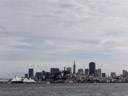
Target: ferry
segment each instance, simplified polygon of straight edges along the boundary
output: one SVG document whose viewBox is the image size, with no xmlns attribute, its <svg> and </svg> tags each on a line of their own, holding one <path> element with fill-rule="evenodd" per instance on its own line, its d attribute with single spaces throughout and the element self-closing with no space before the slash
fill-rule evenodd
<svg viewBox="0 0 128 96">
<path fill-rule="evenodd" d="M 34 79 L 22 78 L 18 78 L 16 75 L 14 78 L 10 80 L 10 82 L 11 84 L 16 83 L 35 83 L 35 80 Z"/>
<path fill-rule="evenodd" d="M 24 78 L 22 81 L 24 82 L 22 83 L 35 83 L 35 80 L 33 79 Z"/>
<path fill-rule="evenodd" d="M 22 79 L 17 77 L 16 75 L 14 78 L 10 80 L 10 83 L 23 83 Z"/>
</svg>

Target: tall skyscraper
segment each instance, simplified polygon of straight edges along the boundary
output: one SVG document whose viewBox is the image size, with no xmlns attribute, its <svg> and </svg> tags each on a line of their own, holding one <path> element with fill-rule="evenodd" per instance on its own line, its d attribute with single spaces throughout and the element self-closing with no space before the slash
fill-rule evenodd
<svg viewBox="0 0 128 96">
<path fill-rule="evenodd" d="M 95 63 L 94 62 L 90 62 L 89 65 L 89 75 L 95 76 L 95 71 L 96 67 L 95 69 Z"/>
<path fill-rule="evenodd" d="M 35 69 L 31 68 L 27 71 L 30 71 L 28 72 L 29 74 L 29 78 L 34 78 L 34 70 Z"/>
<path fill-rule="evenodd" d="M 73 69 L 73 74 L 76 74 L 76 67 L 75 62 L 74 60 Z"/>
</svg>

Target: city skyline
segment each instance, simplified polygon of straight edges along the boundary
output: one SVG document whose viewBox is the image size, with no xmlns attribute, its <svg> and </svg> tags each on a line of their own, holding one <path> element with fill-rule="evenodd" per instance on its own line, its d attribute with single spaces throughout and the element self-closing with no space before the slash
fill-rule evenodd
<svg viewBox="0 0 128 96">
<path fill-rule="evenodd" d="M 29 68 L 33 68 L 38 71 L 44 69 L 48 72 L 50 67 L 55 67 L 59 66 L 60 69 L 63 69 L 64 66 L 68 67 L 72 66 L 72 61 L 76 59 L 76 68 L 84 68 L 88 67 L 88 63 L 92 61 L 92 62 L 96 62 L 98 68 L 102 68 L 105 73 L 109 74 L 113 71 L 117 73 L 117 74 L 121 74 L 123 69 L 128 70 L 128 43 L 127 45 L 128 39 L 127 40 L 128 32 L 128 26 L 127 28 L 128 22 L 127 16 L 128 8 L 128 1 L 124 0 L 79 0 L 81 1 L 75 0 L 62 0 L 64 1 L 58 0 L 24 0 L 0 0 L 0 13 L 1 11 L 0 18 L 0 77 L 11 77 L 17 74 L 24 74 L 25 70 Z"/>
<path fill-rule="evenodd" d="M 22 78 L 29 78 L 33 79 L 42 80 L 44 77 L 46 81 L 47 79 L 43 76 L 46 76 L 48 78 L 56 76 L 57 74 L 61 74 L 63 76 L 61 73 L 65 73 L 68 74 L 73 75 L 71 77 L 74 76 L 83 76 L 87 78 L 89 77 L 100 78 L 98 79 L 103 78 L 111 78 L 109 77 L 114 78 L 121 78 L 119 79 L 123 78 L 127 78 L 128 74 L 128 71 L 126 70 L 122 70 L 122 73 L 119 75 L 117 75 L 117 73 L 113 71 L 111 72 L 109 73 L 111 74 L 106 74 L 102 68 L 98 68 L 96 67 L 96 63 L 94 62 L 90 62 L 88 68 L 76 68 L 75 60 L 72 67 L 67 67 L 67 68 L 65 67 L 61 70 L 59 67 L 53 68 L 51 66 L 50 71 L 42 70 L 43 71 L 34 72 L 34 68 L 30 68 L 28 69 L 28 73 L 25 73 L 23 77 L 22 75 Z M 67 75 L 69 76 L 69 77 L 71 76 Z"/>
<path fill-rule="evenodd" d="M 35 72 L 34 68 L 29 68 L 27 73 L 25 73 L 20 79 L 16 74 L 14 78 L 8 80 L 10 81 L 6 82 L 6 80 L 0 83 L 6 83 L 6 84 L 10 82 L 11 83 L 25 83 L 30 84 L 28 83 L 42 84 L 59 83 L 127 83 L 128 81 L 128 71 L 126 70 L 122 70 L 122 74 L 118 75 L 117 76 L 116 72 L 111 72 L 111 74 L 108 74 L 104 73 L 102 69 L 100 68 L 97 69 L 96 67 L 96 63 L 94 62 L 90 62 L 89 65 L 88 69 L 84 69 L 82 68 L 77 70 L 79 71 L 76 71 L 76 67 L 75 60 L 71 69 L 71 67 L 67 67 L 67 69 L 65 66 L 63 70 L 61 70 L 58 68 L 53 68 L 51 67 L 49 72 L 44 70 L 36 72 Z"/>
<path fill-rule="evenodd" d="M 116 76 L 121 76 L 121 75 L 126 73 L 127 75 L 127 70 L 123 69 L 122 71 L 121 69 L 121 73 L 118 73 L 114 71 L 109 71 L 111 72 L 107 73 L 101 68 L 97 67 L 96 63 L 94 62 L 90 62 L 88 63 L 88 67 L 78 67 L 77 69 L 77 66 L 75 62 L 75 59 L 72 64 L 72 66 L 65 67 L 65 66 L 62 68 L 58 67 L 60 66 L 54 67 L 49 67 L 49 70 L 42 69 L 40 70 L 35 70 L 35 68 L 31 68 L 29 67 L 27 72 L 25 69 L 25 71 L 19 74 L 16 72 L 14 76 L 24 77 L 29 78 L 34 78 L 36 76 L 36 72 L 38 74 L 39 72 L 39 75 L 41 71 L 41 73 L 43 72 L 47 72 L 52 74 L 50 75 L 57 74 L 55 73 L 66 71 L 70 73 L 71 74 L 76 75 L 74 74 L 79 74 L 83 75 L 83 74 L 96 77 L 101 77 L 102 74 L 105 74 L 106 77 L 113 76 L 113 77 Z M 8 79 L 10 78 L 12 77 L 8 77 Z M 56 70 L 55 72 L 53 71 Z M 2 77 L 1 78 L 2 80 Z"/>
</svg>

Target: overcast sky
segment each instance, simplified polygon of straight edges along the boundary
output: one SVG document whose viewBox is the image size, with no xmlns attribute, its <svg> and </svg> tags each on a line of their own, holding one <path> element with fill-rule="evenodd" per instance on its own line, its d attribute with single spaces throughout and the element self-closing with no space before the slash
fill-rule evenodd
<svg viewBox="0 0 128 96">
<path fill-rule="evenodd" d="M 25 72 L 27 72 L 28 68 L 35 68 L 35 71 L 40 71 L 44 70 L 48 71 L 52 67 L 58 67 L 62 70 L 64 66 L 67 67 L 72 67 L 74 59 L 76 63 L 77 68 L 88 68 L 88 63 L 92 61 L 96 62 L 96 67 L 102 69 L 102 72 L 106 72 L 108 74 L 114 71 L 121 75 L 123 69 L 128 70 L 128 0 L 0 0 L 0 77 L 12 77 L 15 75 L 24 75 Z"/>
</svg>

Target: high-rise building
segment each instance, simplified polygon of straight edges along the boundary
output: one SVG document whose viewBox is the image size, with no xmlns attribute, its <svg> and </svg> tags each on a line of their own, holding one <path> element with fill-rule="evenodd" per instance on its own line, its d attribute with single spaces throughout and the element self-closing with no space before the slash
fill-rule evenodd
<svg viewBox="0 0 128 96">
<path fill-rule="evenodd" d="M 89 75 L 89 69 L 85 69 L 85 75 Z"/>
<path fill-rule="evenodd" d="M 83 69 L 78 69 L 78 74 L 83 74 Z"/>
<path fill-rule="evenodd" d="M 50 78 L 50 73 L 49 72 L 45 72 L 45 78 L 48 79 Z"/>
<path fill-rule="evenodd" d="M 101 78 L 101 69 L 97 69 L 95 72 L 95 76 Z"/>
<path fill-rule="evenodd" d="M 71 67 L 67 67 L 67 73 L 68 71 L 71 75 L 72 71 L 72 68 Z"/>
<path fill-rule="evenodd" d="M 95 71 L 96 67 L 95 69 L 95 63 L 94 62 L 90 62 L 89 65 L 89 75 L 95 76 Z"/>
<path fill-rule="evenodd" d="M 123 70 L 123 76 L 127 76 L 128 74 L 127 70 Z"/>
<path fill-rule="evenodd" d="M 25 74 L 25 78 L 28 78 L 28 74 Z"/>
<path fill-rule="evenodd" d="M 51 73 L 50 71 L 51 75 L 54 75 L 60 72 L 59 69 L 60 68 L 51 68 Z"/>
<path fill-rule="evenodd" d="M 116 73 L 115 72 L 111 72 L 111 77 L 114 78 L 116 77 Z"/>
<path fill-rule="evenodd" d="M 27 71 L 30 71 L 28 72 L 29 74 L 29 78 L 32 78 L 33 80 L 34 76 L 34 70 L 35 69 L 31 68 Z"/>
<path fill-rule="evenodd" d="M 35 77 L 37 80 L 41 80 L 43 77 L 43 76 L 42 72 L 36 72 Z"/>
<path fill-rule="evenodd" d="M 45 71 L 43 69 L 42 74 L 43 75 L 45 75 Z"/>
<path fill-rule="evenodd" d="M 76 65 L 74 60 L 73 69 L 73 74 L 76 74 Z"/>
<path fill-rule="evenodd" d="M 64 70 L 65 72 L 65 68 L 64 66 Z"/>
<path fill-rule="evenodd" d="M 102 73 L 102 77 L 105 78 L 106 77 L 106 73 Z"/>
<path fill-rule="evenodd" d="M 95 72 L 95 76 L 98 77 L 98 70 L 96 68 Z"/>
</svg>

